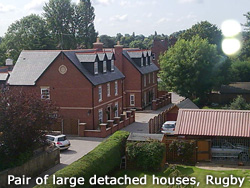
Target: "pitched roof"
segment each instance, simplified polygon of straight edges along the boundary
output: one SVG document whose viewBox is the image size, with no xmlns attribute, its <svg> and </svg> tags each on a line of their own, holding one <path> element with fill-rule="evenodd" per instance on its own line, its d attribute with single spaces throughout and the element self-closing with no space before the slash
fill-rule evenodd
<svg viewBox="0 0 250 188">
<path fill-rule="evenodd" d="M 34 85 L 37 80 L 48 67 L 61 52 L 62 51 L 46 51 L 40 50 L 42 51 L 22 51 L 15 65 L 11 75 L 8 81 L 9 85 Z"/>
<path fill-rule="evenodd" d="M 250 93 L 250 82 L 234 82 L 236 83 L 232 83 L 228 85 L 222 85 L 220 91 L 220 93 L 226 93 L 235 94 L 239 94 Z"/>
<path fill-rule="evenodd" d="M 128 51 L 124 50 L 123 52 L 123 56 L 138 70 L 141 74 L 145 74 L 157 71 L 160 69 L 153 63 L 149 65 L 143 66 L 141 67 L 136 64 L 133 60 L 131 56 L 130 56 Z"/>
<path fill-rule="evenodd" d="M 68 58 L 76 67 L 93 85 L 97 85 L 116 80 L 124 78 L 125 77 L 115 66 L 115 70 L 111 72 L 107 70 L 107 73 L 103 74 L 101 73 L 97 75 L 92 74 L 85 68 L 81 62 L 94 62 L 95 60 L 96 54 L 89 54 L 90 50 L 74 51 L 62 51 L 58 50 L 53 51 L 39 50 L 37 51 L 22 51 L 8 81 L 9 85 L 34 85 L 38 79 L 60 53 L 65 54 Z"/>
<path fill-rule="evenodd" d="M 178 103 L 177 106 L 179 109 L 199 109 L 199 107 L 195 104 L 188 98 L 187 98 L 183 100 Z"/>
<path fill-rule="evenodd" d="M 215 110 L 193 109 L 180 109 L 178 114 L 176 127 L 175 134 L 180 135 L 185 135 L 208 136 L 217 136 L 238 137 L 250 137 L 250 111 L 234 110 Z"/>
<path fill-rule="evenodd" d="M 128 137 L 127 141 L 146 141 L 155 140 L 162 141 L 164 137 L 164 134 L 152 134 L 136 133 L 130 133 L 129 137 Z"/>
</svg>

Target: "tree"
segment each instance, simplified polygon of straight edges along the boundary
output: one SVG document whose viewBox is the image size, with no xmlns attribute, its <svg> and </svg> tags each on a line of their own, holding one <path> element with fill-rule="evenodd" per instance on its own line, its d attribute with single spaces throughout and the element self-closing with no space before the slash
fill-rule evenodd
<svg viewBox="0 0 250 188">
<path fill-rule="evenodd" d="M 6 34 L 1 44 L 1 51 L 4 51 L 4 59 L 7 56 L 15 60 L 17 60 L 17 59 L 19 55 L 22 50 L 29 50 L 34 49 L 38 50 L 43 49 L 53 49 L 54 47 L 53 40 L 48 30 L 45 20 L 40 17 L 39 15 L 31 14 L 31 15 L 24 17 L 21 19 L 10 25 Z"/>
<path fill-rule="evenodd" d="M 250 110 L 250 104 L 247 103 L 245 99 L 241 96 L 239 96 L 241 95 L 237 96 L 237 98 L 235 98 L 231 104 L 230 103 L 229 109 L 236 110 Z"/>
<path fill-rule="evenodd" d="M 203 101 L 208 93 L 211 91 L 213 84 L 213 69 L 215 65 L 218 60 L 218 54 L 217 56 L 216 46 L 208 43 L 207 39 L 203 39 L 198 36 L 194 36 L 191 40 L 187 41 L 183 39 L 178 40 L 175 45 L 168 50 L 164 55 L 160 57 L 160 67 L 161 65 L 160 77 L 162 80 L 161 84 L 163 88 L 174 91 L 183 96 L 191 98 L 199 98 Z"/>
<path fill-rule="evenodd" d="M 49 29 L 52 33 L 53 34 L 56 41 L 57 47 L 63 49 L 67 49 L 76 48 L 75 39 L 75 30 L 73 21 L 74 13 L 74 8 L 70 0 L 50 0 L 47 4 L 46 2 L 43 8 L 44 12 L 43 15 L 45 18 L 48 24 Z"/>
<path fill-rule="evenodd" d="M 100 41 L 103 43 L 105 48 L 113 48 L 116 43 L 115 41 L 115 37 L 111 37 L 107 35 L 101 35 L 100 37 Z"/>
<path fill-rule="evenodd" d="M 241 61 L 248 60 L 250 60 L 250 12 L 247 12 L 247 13 L 243 15 L 245 16 L 247 20 L 245 24 L 244 23 L 245 29 L 246 30 L 242 32 L 243 36 L 243 41 L 242 48 L 240 53 L 239 58 Z"/>
<path fill-rule="evenodd" d="M 244 61 L 237 60 L 233 61 L 233 62 L 231 66 L 232 70 L 232 81 L 237 82 L 250 82 L 250 61 Z"/>
<path fill-rule="evenodd" d="M 0 146 L 1 161 L 4 157 L 8 159 L 13 159 L 17 157 L 22 153 L 29 151 L 33 151 L 38 145 L 44 143 L 45 139 L 44 135 L 42 131 L 45 130 L 50 130 L 51 125 L 52 125 L 56 122 L 56 118 L 52 115 L 58 110 L 49 100 L 41 100 L 40 97 L 35 95 L 31 93 L 21 91 L 17 89 L 12 89 L 4 92 L 0 93 L 0 130 L 1 134 L 0 138 L 1 148 Z"/>
<path fill-rule="evenodd" d="M 180 38 L 187 40 L 191 40 L 193 36 L 199 35 L 202 39 L 207 39 L 210 44 L 216 44 L 219 52 L 222 52 L 221 48 L 222 38 L 222 34 L 221 30 L 219 30 L 217 26 L 212 24 L 207 21 L 201 21 L 201 22 L 194 25 L 189 29 L 188 29 L 182 34 L 181 34 Z"/>
<path fill-rule="evenodd" d="M 77 42 L 78 40 L 82 43 L 79 43 L 85 45 L 86 48 L 91 48 L 93 44 L 96 40 L 97 34 L 95 31 L 94 25 L 94 21 L 95 17 L 93 5 L 92 7 L 90 0 L 81 0 L 76 10 L 76 22 L 77 34 L 76 32 L 77 38 Z"/>
</svg>

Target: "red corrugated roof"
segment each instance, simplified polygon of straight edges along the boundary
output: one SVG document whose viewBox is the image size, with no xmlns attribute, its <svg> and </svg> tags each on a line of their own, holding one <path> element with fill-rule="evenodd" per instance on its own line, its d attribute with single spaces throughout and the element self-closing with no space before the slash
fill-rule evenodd
<svg viewBox="0 0 250 188">
<path fill-rule="evenodd" d="M 178 115 L 176 127 L 175 134 L 180 135 L 187 135 L 210 136 L 219 136 L 246 137 L 250 137 L 250 111 L 234 110 L 214 110 L 192 109 L 180 109 Z"/>
</svg>

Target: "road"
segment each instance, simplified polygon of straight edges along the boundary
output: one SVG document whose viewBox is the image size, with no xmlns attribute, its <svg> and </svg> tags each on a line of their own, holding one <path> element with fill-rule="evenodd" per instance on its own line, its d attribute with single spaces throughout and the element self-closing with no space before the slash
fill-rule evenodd
<svg viewBox="0 0 250 188">
<path fill-rule="evenodd" d="M 81 137 L 68 137 L 71 143 L 71 147 L 67 150 L 63 151 L 61 151 L 60 156 L 60 164 L 57 165 L 39 175 L 38 177 L 43 177 L 48 174 L 49 175 L 50 175 L 61 169 L 77 160 L 92 150 L 104 140 L 103 138 L 99 138 Z M 34 180 L 33 178 L 28 186 L 21 186 L 21 188 L 31 188 L 35 186 L 35 177 Z"/>
</svg>

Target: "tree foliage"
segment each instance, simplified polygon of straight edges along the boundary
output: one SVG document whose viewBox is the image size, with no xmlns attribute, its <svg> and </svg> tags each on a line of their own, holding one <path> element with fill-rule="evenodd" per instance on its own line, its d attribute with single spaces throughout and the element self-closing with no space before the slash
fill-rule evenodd
<svg viewBox="0 0 250 188">
<path fill-rule="evenodd" d="M 46 25 L 46 24 L 45 20 L 38 15 L 32 14 L 31 15 L 24 17 L 21 19 L 10 25 L 6 34 L 1 44 L 1 48 L 0 48 L 4 53 L 4 58 L 9 57 L 14 58 L 12 59 L 16 60 L 22 50 L 29 50 L 33 49 L 37 50 L 44 49 L 52 49 L 55 47 L 51 36 Z"/>
<path fill-rule="evenodd" d="M 244 61 L 236 60 L 234 61 L 233 61 L 231 66 L 232 70 L 232 81 L 237 82 L 250 82 L 250 61 Z"/>
<path fill-rule="evenodd" d="M 194 25 L 189 29 L 186 30 L 180 37 L 181 39 L 190 40 L 195 36 L 197 35 L 201 37 L 203 39 L 207 39 L 210 44 L 216 44 L 219 51 L 220 52 L 221 52 L 222 34 L 221 30 L 219 30 L 217 26 L 208 22 L 209 21 L 201 21 L 201 22 Z"/>
<path fill-rule="evenodd" d="M 20 154 L 33 149 L 37 146 L 44 142 L 45 138 L 42 130 L 50 130 L 51 125 L 55 123 L 56 119 L 53 115 L 58 109 L 48 100 L 41 100 L 40 97 L 33 94 L 14 89 L 12 89 L 4 92 L 0 93 L 0 130 L 1 134 L 0 139 L 0 143 L 2 144 L 0 148 L 1 157 L 10 158 L 12 159 L 19 156 Z"/>
<path fill-rule="evenodd" d="M 229 104 L 229 109 L 236 110 L 250 110 L 250 104 L 247 103 L 245 99 L 241 96 L 239 96 L 241 95 L 237 96 L 237 99 L 236 97 L 230 105 Z"/>
<path fill-rule="evenodd" d="M 213 86 L 213 70 L 218 60 L 216 46 L 208 43 L 207 39 L 203 39 L 198 36 L 194 36 L 191 40 L 187 41 L 183 39 L 178 40 L 175 45 L 168 50 L 164 55 L 160 57 L 160 67 L 161 65 L 160 77 L 162 80 L 162 84 L 165 89 L 171 90 L 176 92 L 182 96 L 193 98 L 200 98 L 204 100 L 205 94 L 209 93 Z"/>
</svg>

